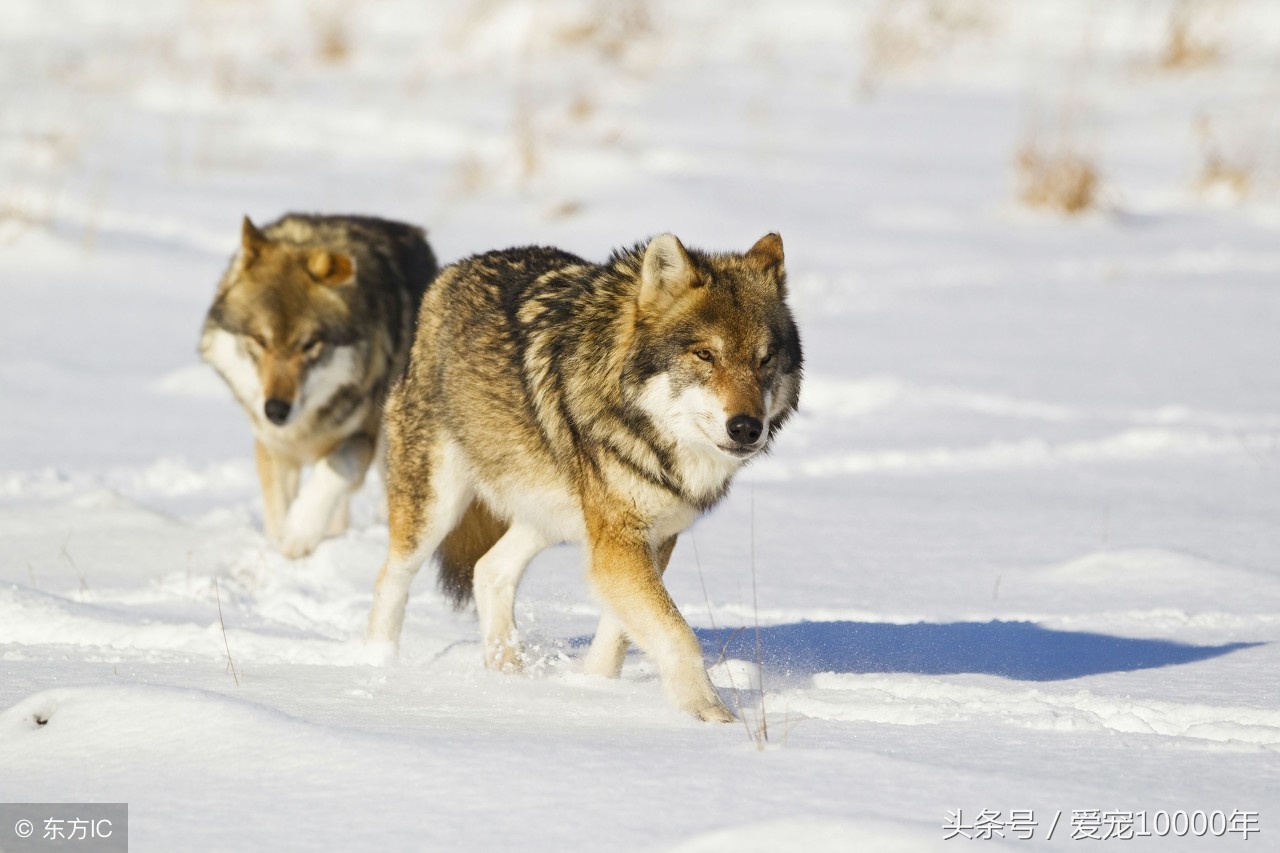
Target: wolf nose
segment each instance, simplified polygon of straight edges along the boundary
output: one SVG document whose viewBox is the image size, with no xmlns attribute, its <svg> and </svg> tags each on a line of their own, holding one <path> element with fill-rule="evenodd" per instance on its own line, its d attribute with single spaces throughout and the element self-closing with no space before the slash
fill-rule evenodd
<svg viewBox="0 0 1280 853">
<path fill-rule="evenodd" d="M 726 426 L 727 432 L 732 439 L 740 444 L 756 444 L 763 431 L 763 423 L 758 419 L 741 413 L 729 419 Z"/>
<path fill-rule="evenodd" d="M 291 408 L 291 404 L 287 401 L 276 398 L 271 398 L 266 401 L 264 408 L 265 414 L 268 420 L 277 425 L 283 424 L 288 418 Z"/>
</svg>

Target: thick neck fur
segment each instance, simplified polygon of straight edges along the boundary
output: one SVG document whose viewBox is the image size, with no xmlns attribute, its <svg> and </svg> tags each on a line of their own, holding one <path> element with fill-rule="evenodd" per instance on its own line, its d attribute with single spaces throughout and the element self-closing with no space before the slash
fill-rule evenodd
<svg viewBox="0 0 1280 853">
<path fill-rule="evenodd" d="M 563 384 L 563 402 L 587 453 L 597 455 L 608 446 L 606 455 L 621 456 L 636 477 L 661 486 L 685 504 L 705 512 L 725 495 L 732 478 L 745 462 L 719 449 L 690 427 L 690 413 L 710 397 L 705 387 L 675 380 L 668 360 L 678 357 L 664 339 L 661 324 L 639 314 L 637 307 L 644 244 L 614 255 L 606 266 L 592 269 L 584 264 L 575 297 L 589 305 L 557 325 L 554 335 L 563 362 L 581 361 L 574 369 L 562 364 L 557 377 Z M 696 264 L 710 264 L 706 256 L 691 251 Z"/>
</svg>

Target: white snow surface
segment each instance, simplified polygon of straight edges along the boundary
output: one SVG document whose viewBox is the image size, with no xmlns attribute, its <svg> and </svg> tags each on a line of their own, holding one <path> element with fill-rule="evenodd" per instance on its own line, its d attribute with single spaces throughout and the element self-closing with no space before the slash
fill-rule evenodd
<svg viewBox="0 0 1280 853">
<path fill-rule="evenodd" d="M 674 2 L 131 2 L 4 0 L 0 23 L 0 617 L 0 801 L 128 801 L 133 851 L 208 850 L 940 850 L 971 842 L 945 839 L 949 812 L 1035 810 L 1037 835 L 1000 846 L 1072 847 L 1073 810 L 1258 812 L 1257 834 L 1106 841 L 1154 850 L 1280 849 L 1280 211 L 1277 192 L 1280 7 L 1260 0 L 1179 4 L 1162 0 Z M 677 546 L 667 584 L 702 640 L 715 683 L 744 723 L 703 725 L 669 707 L 651 664 L 634 652 L 616 683 L 582 675 L 580 661 L 597 615 L 576 550 L 557 547 L 536 559 L 519 594 L 518 617 L 532 664 L 519 676 L 484 671 L 474 615 L 450 611 L 424 570 L 410 604 L 400 665 L 382 670 L 361 664 L 361 637 L 386 539 L 375 476 L 354 502 L 352 530 L 294 563 L 266 545 L 247 422 L 220 381 L 195 358 L 197 330 L 246 212 L 263 222 L 287 210 L 371 213 L 424 224 L 442 261 L 510 244 L 551 243 L 592 258 L 665 230 L 700 248 L 744 250 L 768 230 L 781 232 L 807 361 L 801 410 L 775 446 Z M 1034 136 L 1077 144 L 1102 175 L 1102 208 L 1073 219 L 1026 210 L 1014 198 L 1017 148 Z M 1208 147 L 1250 165 L 1248 194 L 1196 189 Z M 1173 19 L 1187 13 L 1205 64 L 1162 68 Z"/>
</svg>

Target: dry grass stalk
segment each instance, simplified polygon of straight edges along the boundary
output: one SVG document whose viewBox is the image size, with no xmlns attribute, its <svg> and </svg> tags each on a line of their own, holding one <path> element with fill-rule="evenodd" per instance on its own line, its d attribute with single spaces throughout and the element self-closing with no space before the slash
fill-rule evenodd
<svg viewBox="0 0 1280 853">
<path fill-rule="evenodd" d="M 226 633 L 225 623 L 223 617 L 220 599 L 220 591 L 217 579 L 215 577 L 215 592 L 220 625 L 226 653 L 227 667 L 237 687 L 240 685 L 237 671 L 229 648 L 229 644 Z"/>
<path fill-rule="evenodd" d="M 750 560 L 754 622 L 755 670 L 757 683 L 758 703 L 755 707 L 748 707 L 743 700 L 743 690 L 752 691 L 750 675 L 747 684 L 740 688 L 734 677 L 732 667 L 728 666 L 728 648 L 736 638 L 748 629 L 745 625 L 725 635 L 712 668 L 725 664 L 724 674 L 728 679 L 736 715 L 743 724 L 748 738 L 760 752 L 771 742 L 765 700 L 763 648 L 758 612 L 757 579 L 756 566 L 754 489 L 751 494 L 751 521 Z M 718 631 L 712 606 L 708 595 L 695 537 L 691 533 L 689 538 L 693 548 L 696 566 L 712 630 Z M 784 727 L 784 744 L 789 727 Z"/>
<path fill-rule="evenodd" d="M 1206 194 L 1224 191 L 1241 200 L 1252 192 L 1257 167 L 1254 158 L 1242 153 L 1232 156 L 1225 153 L 1214 131 L 1211 120 L 1205 115 L 1196 120 L 1196 133 L 1200 140 L 1203 162 L 1196 184 L 1199 191 Z"/>
<path fill-rule="evenodd" d="M 36 194 L 22 186 L 9 186 L 0 191 L 0 245 L 15 243 L 27 230 L 49 224 L 49 216 L 38 208 L 38 204 L 35 200 Z"/>
<path fill-rule="evenodd" d="M 583 122 L 591 118 L 596 109 L 595 105 L 590 97 L 587 94 L 583 93 L 576 96 L 570 104 L 568 108 L 569 117 L 576 122 Z"/>
<path fill-rule="evenodd" d="M 490 170 L 483 159 L 475 152 L 467 152 L 461 157 L 453 168 L 446 190 L 447 196 L 453 199 L 464 199 L 475 195 L 483 190 L 489 185 L 491 178 Z"/>
<path fill-rule="evenodd" d="M 60 187 L 68 173 L 79 164 L 81 140 L 69 131 L 57 130 L 42 130 L 21 133 L 22 144 L 19 154 L 0 175 L 0 245 L 14 242 L 30 229 L 50 227 L 55 220 L 60 193 Z"/>
<path fill-rule="evenodd" d="M 1221 58 L 1221 49 L 1207 31 L 1210 15 L 1220 4 L 1202 2 L 1202 0 L 1180 0 L 1170 12 L 1165 46 L 1158 60 L 1159 67 L 1172 71 L 1192 70 L 1217 64 Z"/>
<path fill-rule="evenodd" d="M 1086 157 L 1066 146 L 1061 146 L 1054 150 L 1044 150 L 1033 140 L 1021 148 L 1017 156 L 1020 185 L 1019 198 L 1030 207 L 1049 209 L 1072 215 L 1083 213 L 1096 207 L 1099 199 L 1100 179 L 1097 170 Z"/>
<path fill-rule="evenodd" d="M 1220 188 L 1226 189 L 1239 198 L 1244 198 L 1250 194 L 1253 183 L 1251 170 L 1211 155 L 1207 158 L 1196 184 L 1204 192 L 1210 192 Z"/>
<path fill-rule="evenodd" d="M 616 62 L 623 59 L 632 46 L 654 33 L 653 18 L 649 8 L 649 0 L 617 0 L 617 2 L 593 4 L 591 13 L 586 17 L 562 27 L 553 34 L 553 42 L 559 46 L 593 50 L 606 59 Z"/>
<path fill-rule="evenodd" d="M 575 200 L 565 200 L 553 206 L 547 213 L 547 219 L 556 220 L 567 218 L 577 214 L 583 209 L 583 205 L 581 201 Z"/>
<path fill-rule="evenodd" d="M 318 37 L 317 56 L 324 63 L 334 65 L 342 64 L 350 58 L 352 51 L 352 43 L 345 16 L 337 11 L 317 16 L 316 23 Z"/>
<path fill-rule="evenodd" d="M 988 0 L 883 0 L 870 15 L 865 26 L 863 37 L 865 56 L 859 86 L 868 93 L 885 77 L 936 57 L 964 39 L 987 32 L 993 27 L 995 19 Z"/>
<path fill-rule="evenodd" d="M 520 181 L 525 184 L 536 175 L 541 167 L 540 145 L 533 118 L 533 112 L 527 97 L 521 97 L 517 104 L 513 121 L 514 142 L 520 169 Z"/>
<path fill-rule="evenodd" d="M 754 620 L 755 658 L 757 668 L 760 697 L 754 739 L 758 750 L 763 750 L 769 739 L 768 721 L 765 702 L 763 651 L 758 612 L 755 534 L 755 492 L 753 487 L 751 491 L 750 560 L 752 587 L 752 599 Z"/>
</svg>

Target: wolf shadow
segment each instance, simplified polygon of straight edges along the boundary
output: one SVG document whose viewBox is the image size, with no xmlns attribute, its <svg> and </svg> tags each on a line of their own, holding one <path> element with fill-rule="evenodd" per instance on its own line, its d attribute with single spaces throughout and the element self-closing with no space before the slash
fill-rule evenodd
<svg viewBox="0 0 1280 853">
<path fill-rule="evenodd" d="M 804 622 L 760 626 L 756 627 L 694 628 L 709 663 L 728 658 L 763 662 L 766 674 L 787 679 L 827 672 L 847 673 L 986 674 L 1022 681 L 1055 681 L 1113 672 L 1124 672 L 1184 664 L 1209 659 L 1261 644 L 1245 642 L 1198 646 L 1166 640 L 1133 638 L 1049 629 L 1027 621 L 1006 621 L 896 624 L 846 621 Z"/>
</svg>

